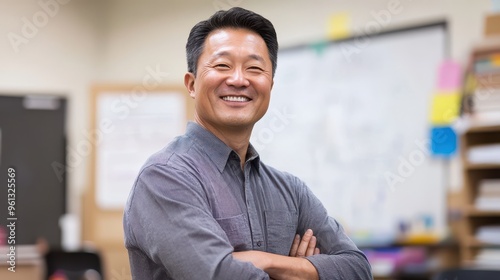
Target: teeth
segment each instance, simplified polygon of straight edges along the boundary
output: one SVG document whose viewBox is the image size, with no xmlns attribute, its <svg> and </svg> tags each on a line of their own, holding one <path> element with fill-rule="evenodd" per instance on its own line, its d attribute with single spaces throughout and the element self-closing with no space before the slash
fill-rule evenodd
<svg viewBox="0 0 500 280">
<path fill-rule="evenodd" d="M 240 102 L 244 102 L 249 101 L 249 99 L 245 97 L 241 96 L 224 96 L 222 99 L 226 101 Z"/>
</svg>

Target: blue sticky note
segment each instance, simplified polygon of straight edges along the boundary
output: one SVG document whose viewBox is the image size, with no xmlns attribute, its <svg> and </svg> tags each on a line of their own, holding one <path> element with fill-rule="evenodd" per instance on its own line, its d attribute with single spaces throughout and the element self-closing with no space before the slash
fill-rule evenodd
<svg viewBox="0 0 500 280">
<path fill-rule="evenodd" d="M 454 130 L 448 126 L 443 127 L 433 127 L 431 130 L 431 154 L 441 156 L 447 156 L 445 157 L 451 156 L 455 154 L 457 150 L 457 136 Z"/>
</svg>

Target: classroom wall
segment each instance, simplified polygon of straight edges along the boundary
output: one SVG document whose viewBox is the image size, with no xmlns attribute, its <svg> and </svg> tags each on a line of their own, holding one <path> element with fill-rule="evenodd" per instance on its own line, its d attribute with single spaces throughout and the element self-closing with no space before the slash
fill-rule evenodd
<svg viewBox="0 0 500 280">
<path fill-rule="evenodd" d="M 255 11 L 270 19 L 275 25 L 282 48 L 326 39 L 328 17 L 333 13 L 348 12 L 352 20 L 352 34 L 364 34 L 366 24 L 376 21 L 376 15 L 396 1 L 402 11 L 392 15 L 384 28 L 390 29 L 445 19 L 449 21 L 451 57 L 462 63 L 466 63 L 471 46 L 482 39 L 483 17 L 490 9 L 490 0 L 469 1 L 465 0 L 350 0 L 291 0 L 207 0 L 142 0 L 0 0 L 0 92 L 8 94 L 29 94 L 54 93 L 69 97 L 68 120 L 69 149 L 75 149 L 77 145 L 86 139 L 85 135 L 89 130 L 89 88 L 96 83 L 138 83 L 151 69 L 156 70 L 164 83 L 181 84 L 186 67 L 184 47 L 189 30 L 195 23 L 206 18 L 218 9 L 238 5 Z M 69 168 L 69 210 L 76 213 L 80 211 L 80 195 L 89 184 L 88 155 L 79 155 L 79 162 Z M 34 23 L 33 15 L 38 16 L 39 29 L 19 44 L 17 53 L 11 42 L 12 32 L 21 35 L 27 20 Z M 51 2 L 52 13 L 46 22 L 40 12 L 45 11 L 41 4 Z"/>
<path fill-rule="evenodd" d="M 99 60 L 102 53 L 99 49 L 100 39 L 102 33 L 101 29 L 105 24 L 101 15 L 99 0 L 74 1 L 62 0 L 54 1 L 20 0 L 0 0 L 0 94 L 54 94 L 66 96 L 68 100 L 68 110 L 67 128 L 69 145 L 73 146 L 83 139 L 83 132 L 89 127 L 88 104 L 88 89 L 95 79 Z M 88 183 L 88 174 L 87 165 L 84 154 L 68 171 L 68 194 L 69 200 L 68 207 L 71 212 L 78 212 L 80 203 L 79 193 Z M 47 4 L 42 6 L 39 2 Z"/>
<path fill-rule="evenodd" d="M 283 47 L 323 40 L 327 32 L 327 20 L 332 13 L 349 12 L 352 19 L 352 33 L 357 34 L 365 34 L 367 23 L 376 21 L 376 14 L 380 14 L 382 10 L 387 11 L 391 2 L 399 3 L 399 13 L 392 14 L 388 23 L 383 26 L 388 29 L 397 28 L 431 21 L 447 19 L 450 24 L 451 54 L 453 58 L 465 63 L 471 46 L 482 38 L 483 16 L 489 9 L 490 4 L 488 0 L 473 1 L 461 0 L 373 0 L 369 1 L 315 0 L 310 1 L 298 0 L 276 0 L 272 1 L 254 0 L 226 0 L 204 1 L 197 0 L 175 1 L 147 0 L 150 5 L 144 5 L 145 1 L 111 0 L 108 4 L 108 29 L 104 65 L 101 80 L 138 80 L 144 73 L 144 68 L 150 65 L 160 64 L 164 70 L 170 73 L 169 80 L 180 81 L 186 68 L 184 46 L 190 28 L 201 19 L 205 19 L 215 11 L 217 7 L 229 7 L 235 4 L 258 12 L 272 20 L 277 30 L 280 44 Z"/>
</svg>

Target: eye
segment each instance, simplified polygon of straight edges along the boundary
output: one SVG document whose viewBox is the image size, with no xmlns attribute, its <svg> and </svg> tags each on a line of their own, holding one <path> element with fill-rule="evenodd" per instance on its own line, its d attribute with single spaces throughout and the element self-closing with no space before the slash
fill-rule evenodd
<svg viewBox="0 0 500 280">
<path fill-rule="evenodd" d="M 229 65 L 225 64 L 216 64 L 214 67 L 218 69 L 229 69 Z"/>
<path fill-rule="evenodd" d="M 250 71 L 257 72 L 261 72 L 265 71 L 260 67 L 256 66 L 251 66 L 248 68 Z"/>
</svg>

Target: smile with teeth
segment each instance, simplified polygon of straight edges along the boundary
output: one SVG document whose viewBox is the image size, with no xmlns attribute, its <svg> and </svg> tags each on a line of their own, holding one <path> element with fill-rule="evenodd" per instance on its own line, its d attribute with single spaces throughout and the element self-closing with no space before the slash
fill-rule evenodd
<svg viewBox="0 0 500 280">
<path fill-rule="evenodd" d="M 250 99 L 246 97 L 242 96 L 225 96 L 221 98 L 226 101 L 237 102 L 245 102 L 250 101 Z"/>
</svg>

